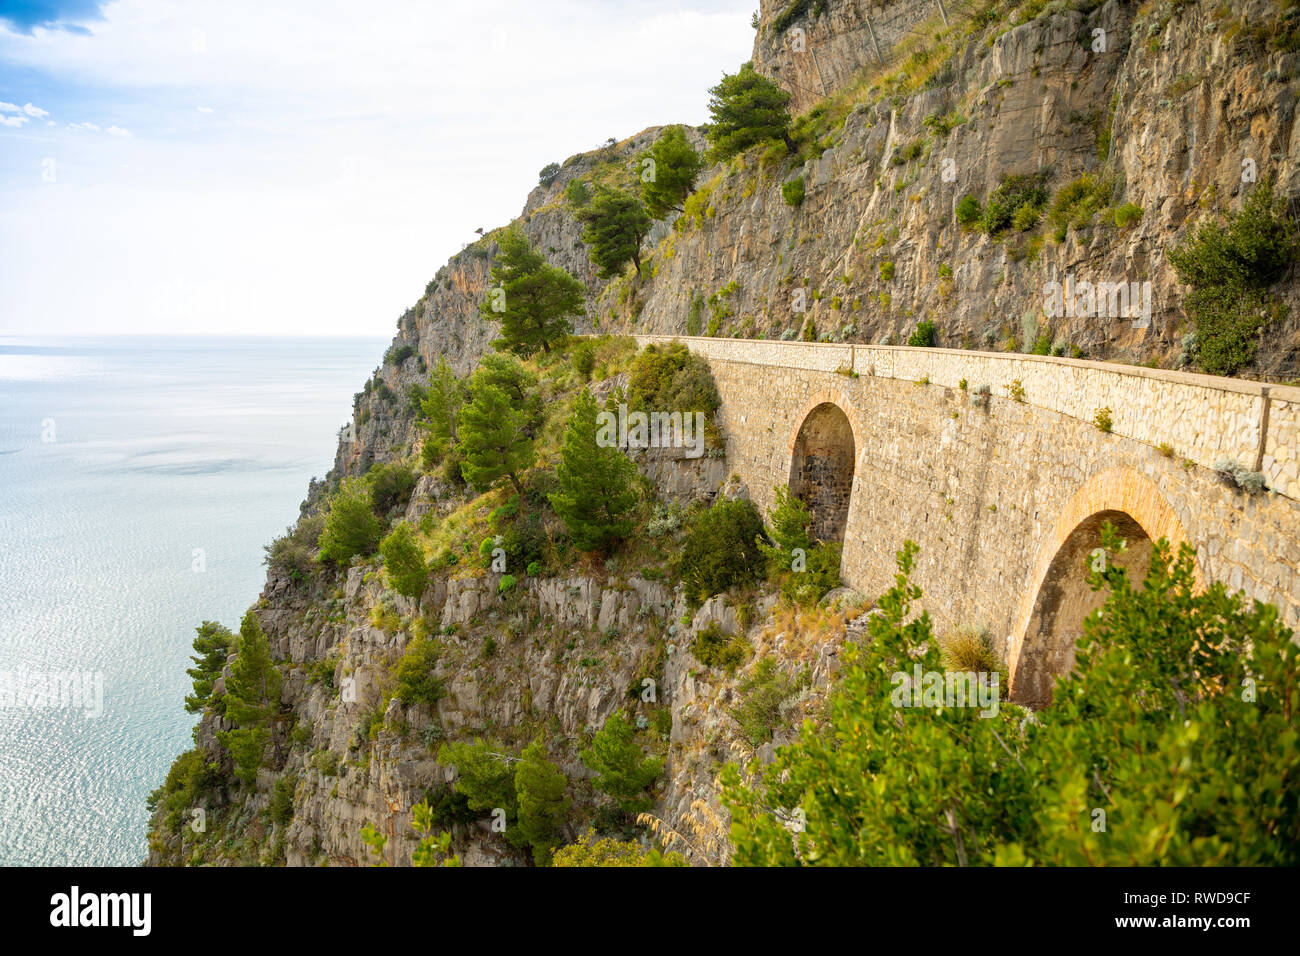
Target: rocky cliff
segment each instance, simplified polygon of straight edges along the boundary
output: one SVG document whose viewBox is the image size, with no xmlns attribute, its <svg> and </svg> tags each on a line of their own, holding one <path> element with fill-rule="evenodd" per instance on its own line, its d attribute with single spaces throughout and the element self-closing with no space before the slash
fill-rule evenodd
<svg viewBox="0 0 1300 956">
<path fill-rule="evenodd" d="M 589 305 L 578 332 L 634 331 L 902 343 L 923 319 L 935 322 L 942 346 L 1026 350 L 1044 341 L 1059 353 L 1177 368 L 1187 363 L 1189 327 L 1168 253 L 1199 217 L 1236 209 L 1253 179 L 1273 178 L 1287 197 L 1299 192 L 1295 112 L 1300 67 L 1299 8 L 1266 0 L 1181 2 L 869 3 L 864 0 L 761 0 L 753 64 L 792 93 L 801 154 L 761 149 L 705 171 L 684 213 L 650 232 L 642 274 L 600 281 L 589 263 L 571 184 L 633 186 L 637 159 L 659 128 L 569 159 L 529 194 L 518 223 L 538 250 L 587 284 Z M 283 674 L 283 720 L 254 789 L 227 785 L 206 834 L 168 829 L 155 817 L 150 863 L 365 863 L 361 826 L 387 827 L 389 862 L 411 861 L 410 806 L 446 791 L 456 772 L 435 760 L 440 742 L 483 737 L 518 746 L 540 736 L 573 784 L 577 827 L 595 811 L 589 773 L 576 755 L 609 713 L 624 708 L 649 729 L 665 768 L 653 811 L 667 826 L 697 838 L 694 863 L 726 858 L 713 781 L 721 762 L 753 753 L 729 712 L 744 677 L 703 670 L 682 648 L 706 626 L 747 630 L 755 650 L 789 670 L 807 666 L 809 686 L 787 709 L 787 732 L 827 680 L 853 614 L 830 607 L 799 616 L 764 603 L 739 610 L 716 598 L 694 614 L 663 576 L 613 563 L 530 579 L 503 594 L 499 576 L 439 572 L 418 602 L 387 592 L 374 565 L 322 571 L 303 584 L 272 571 L 257 608 Z M 421 437 L 410 392 L 440 360 L 462 375 L 472 370 L 496 333 L 480 311 L 496 246 L 491 233 L 451 258 L 399 322 L 393 346 L 358 397 L 330 476 L 310 490 L 304 514 L 344 478 L 416 453 Z M 1068 276 L 1077 281 L 1151 283 L 1151 322 L 1132 315 L 1056 316 L 1045 313 L 1045 289 Z M 406 707 L 386 694 L 386 678 L 408 645 L 416 622 L 443 642 L 437 672 L 449 694 L 437 704 Z M 1036 182 L 1050 198 L 1037 221 L 991 235 L 956 218 L 964 196 L 984 203 L 1014 175 Z M 1300 374 L 1300 316 L 1293 276 L 1277 289 L 1292 309 L 1266 330 L 1250 378 L 1288 379 Z M 663 498 L 730 494 L 726 460 L 640 462 Z M 522 862 L 484 819 L 458 823 L 455 844 L 466 863 Z M 426 474 L 407 504 L 406 517 L 447 516 L 466 503 Z M 222 718 L 209 712 L 195 733 L 199 749 L 218 758 Z M 295 795 L 289 822 L 267 822 L 265 813 L 279 780 Z M 1083 200 L 1052 219 L 1053 200 L 1073 183 Z M 787 203 L 781 186 L 802 178 L 803 202 Z M 647 675 L 657 682 L 653 701 L 634 693 Z"/>
</svg>

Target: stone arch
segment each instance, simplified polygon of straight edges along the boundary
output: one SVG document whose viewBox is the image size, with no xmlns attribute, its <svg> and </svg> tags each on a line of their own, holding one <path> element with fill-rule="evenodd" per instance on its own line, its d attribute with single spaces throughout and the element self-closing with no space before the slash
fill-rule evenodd
<svg viewBox="0 0 1300 956">
<path fill-rule="evenodd" d="M 839 392 L 824 392 L 814 395 L 796 420 L 799 424 L 790 441 L 791 461 L 788 486 L 792 494 L 807 503 L 812 516 L 811 535 L 816 540 L 843 542 L 847 525 L 857 458 L 860 447 L 856 419 L 851 406 Z"/>
<path fill-rule="evenodd" d="M 1100 546 L 1101 527 L 1108 521 L 1114 525 L 1129 547 L 1121 562 L 1132 580 L 1140 580 L 1148 570 L 1153 542 L 1165 536 L 1175 548 L 1186 539 L 1185 528 L 1154 484 L 1130 468 L 1117 468 L 1093 476 L 1078 490 L 1060 514 L 1042 548 L 1031 579 L 1032 586 L 1023 597 L 1017 627 L 1008 648 L 1011 700 L 1038 708 L 1050 702 L 1054 678 L 1073 667 L 1076 642 L 1081 635 L 1084 617 L 1104 602 L 1105 595 L 1087 588 L 1085 563 L 1093 550 Z"/>
</svg>

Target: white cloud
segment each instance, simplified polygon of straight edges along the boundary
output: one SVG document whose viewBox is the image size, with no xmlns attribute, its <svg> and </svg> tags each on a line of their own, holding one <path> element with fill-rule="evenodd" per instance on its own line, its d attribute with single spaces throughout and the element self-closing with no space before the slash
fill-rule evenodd
<svg viewBox="0 0 1300 956">
<path fill-rule="evenodd" d="M 22 113 L 22 108 L 14 104 L 6 102 L 0 102 L 0 113 Z"/>
<path fill-rule="evenodd" d="M 753 0 L 548 0 L 547 5 L 489 0 L 457 5 L 450 20 L 445 4 L 384 0 L 364 4 L 227 0 L 222 4 L 177 4 L 168 0 L 116 0 L 83 36 L 54 30 L 19 36 L 0 30 L 0 67 L 30 68 L 90 94 L 84 102 L 58 103 L 59 114 L 111 116 L 132 134 L 113 143 L 44 129 L 6 139 L 31 153 L 27 171 L 44 156 L 59 157 L 59 189 L 34 188 L 27 173 L 0 174 L 0 283 L 13 303 L 1 313 L 53 331 L 226 331 L 234 333 L 387 333 L 441 264 L 481 227 L 492 228 L 517 216 L 543 165 L 660 123 L 706 121 L 707 88 L 751 56 Z M 194 293 L 170 313 L 150 309 L 163 278 Z M 79 301 L 69 275 L 100 291 L 93 312 Z M 227 300 L 238 292 L 241 305 L 213 309 L 219 289 Z"/>
<path fill-rule="evenodd" d="M 129 131 L 116 125 L 113 125 L 107 128 L 106 133 L 113 136 L 126 137 L 131 135 Z"/>
<path fill-rule="evenodd" d="M 97 124 L 86 122 L 84 123 L 78 123 L 68 124 L 66 127 L 67 130 L 76 132 L 83 131 L 90 131 L 97 132 L 101 129 Z"/>
<path fill-rule="evenodd" d="M 15 116 L 0 116 L 0 125 L 8 127 L 21 127 L 28 121 L 28 117 L 23 115 Z"/>
<path fill-rule="evenodd" d="M 30 117 L 39 118 L 43 118 L 49 116 L 49 112 L 28 102 L 23 106 L 23 112 Z"/>
</svg>

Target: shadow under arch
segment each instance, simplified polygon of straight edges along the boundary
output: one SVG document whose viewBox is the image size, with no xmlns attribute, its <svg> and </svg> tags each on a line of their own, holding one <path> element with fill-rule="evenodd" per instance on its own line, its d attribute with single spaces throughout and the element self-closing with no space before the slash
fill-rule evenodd
<svg viewBox="0 0 1300 956">
<path fill-rule="evenodd" d="M 1184 527 L 1153 483 L 1130 468 L 1118 468 L 1092 476 L 1079 490 L 1062 511 L 1039 556 L 1018 617 L 1019 624 L 1008 647 L 1011 700 L 1036 708 L 1049 704 L 1055 678 L 1073 668 L 1076 643 L 1081 636 L 1083 619 L 1105 601 L 1106 593 L 1092 591 L 1087 584 L 1087 564 L 1093 551 L 1101 546 L 1101 528 L 1108 521 L 1115 526 L 1128 549 L 1116 562 L 1127 570 L 1130 581 L 1140 582 L 1147 572 L 1154 542 L 1164 536 L 1175 549 L 1187 538 Z"/>
<path fill-rule="evenodd" d="M 810 534 L 814 540 L 843 542 L 848 521 L 859 444 L 854 421 L 842 396 L 834 393 L 815 396 L 798 419 L 799 424 L 791 441 L 791 461 L 788 484 L 791 494 L 807 503 L 812 520 Z"/>
</svg>

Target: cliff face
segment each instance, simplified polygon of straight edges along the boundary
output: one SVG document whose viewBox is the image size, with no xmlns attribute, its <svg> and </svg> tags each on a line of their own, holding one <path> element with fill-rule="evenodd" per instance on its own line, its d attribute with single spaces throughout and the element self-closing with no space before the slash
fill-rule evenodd
<svg viewBox="0 0 1300 956">
<path fill-rule="evenodd" d="M 1188 327 L 1167 252 L 1202 214 L 1239 208 L 1246 169 L 1297 194 L 1295 100 L 1300 54 L 1270 48 L 1269 33 L 1291 24 L 1272 1 L 1160 3 L 946 4 L 901 2 L 871 8 L 865 0 L 762 0 L 754 65 L 789 90 L 811 142 L 805 162 L 752 155 L 706 170 L 685 214 L 652 230 L 641 278 L 596 279 L 567 191 L 573 181 L 633 186 L 636 160 L 659 129 L 568 159 L 550 181 L 531 190 L 518 223 L 537 249 L 588 285 L 588 310 L 576 330 L 795 337 L 810 318 L 818 335 L 834 340 L 901 344 L 923 318 L 936 323 L 941 346 L 1026 349 L 1041 335 L 1066 354 L 1176 367 L 1184 362 Z M 577 806 L 590 808 L 594 792 L 577 754 L 611 711 L 624 708 L 653 728 L 666 768 L 654 811 L 674 830 L 721 837 L 713 778 L 722 761 L 752 753 L 729 714 L 741 678 L 702 671 L 683 647 L 710 622 L 737 630 L 736 610 L 716 599 L 688 618 L 680 592 L 616 564 L 526 581 L 509 597 L 498 593 L 499 578 L 438 574 L 417 603 L 381 590 L 374 566 L 319 572 L 304 586 L 271 572 L 258 611 L 285 677 L 281 700 L 292 719 L 278 730 L 255 789 L 232 787 L 208 835 L 153 831 L 150 862 L 366 863 L 361 825 L 390 828 L 389 862 L 410 860 L 409 807 L 427 794 L 444 793 L 455 772 L 434 759 L 440 741 L 485 736 L 518 746 L 541 735 L 572 782 Z M 491 234 L 451 258 L 401 320 L 391 351 L 357 399 L 353 424 L 341 437 L 332 474 L 308 494 L 308 511 L 341 479 L 416 452 L 421 438 L 409 392 L 442 359 L 461 375 L 472 371 L 497 331 L 479 312 L 496 246 Z M 1095 213 L 1056 234 L 1053 222 L 993 237 L 958 224 L 955 209 L 967 194 L 984 202 L 1007 176 L 1036 174 L 1051 197 L 1086 175 L 1108 185 Z M 816 641 L 799 620 L 769 618 L 765 605 L 742 617 L 759 658 L 771 654 L 787 669 L 807 664 L 812 684 L 787 714 L 790 728 L 832 673 L 846 615 L 819 611 Z M 1045 316 L 1045 289 L 1068 276 L 1086 282 L 1151 282 L 1150 325 L 1128 316 Z M 437 706 L 386 704 L 384 680 L 411 640 L 404 622 L 422 618 L 446 647 L 436 671 L 450 693 Z M 1290 276 L 1280 288 L 1292 314 L 1268 328 L 1249 377 L 1291 378 L 1300 373 L 1300 297 Z M 725 459 L 642 462 L 663 495 L 706 498 L 729 493 Z M 483 821 L 458 825 L 455 844 L 467 864 L 522 861 Z M 406 515 L 445 514 L 459 504 L 432 475 L 421 477 Z M 292 822 L 271 827 L 262 816 L 280 779 L 290 782 L 295 796 Z M 198 744 L 213 757 L 221 718 L 208 713 L 199 724 Z M 641 677 L 654 674 L 659 690 L 653 702 L 629 694 Z M 787 204 L 781 186 L 802 176 L 803 203 Z M 722 839 L 698 859 L 723 859 Z M 1142 213 L 1115 219 L 1125 203 Z"/>
</svg>

